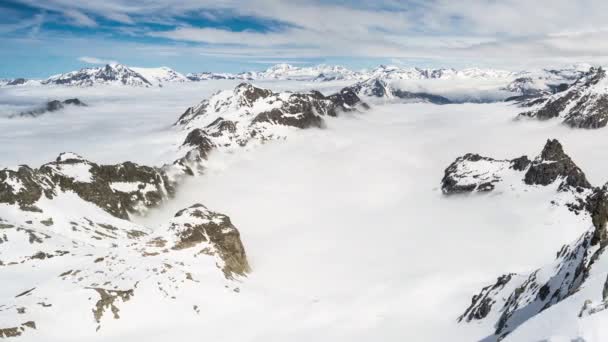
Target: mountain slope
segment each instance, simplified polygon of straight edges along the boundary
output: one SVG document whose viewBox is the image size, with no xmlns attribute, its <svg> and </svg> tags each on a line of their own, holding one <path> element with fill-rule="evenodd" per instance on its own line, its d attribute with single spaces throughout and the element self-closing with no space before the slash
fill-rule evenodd
<svg viewBox="0 0 608 342">
<path fill-rule="evenodd" d="M 136 72 L 142 76 L 151 83 L 155 85 L 160 86 L 167 83 L 182 83 L 190 80 L 185 76 L 168 67 L 148 68 L 141 68 L 133 67 L 130 69 Z"/>
<path fill-rule="evenodd" d="M 69 317 L 87 335 L 122 317 L 121 309 L 126 305 L 148 309 L 166 306 L 160 298 L 176 301 L 191 309 L 190 314 L 196 316 L 198 309 L 195 297 L 186 294 L 213 290 L 236 289 L 236 282 L 247 274 L 250 269 L 239 233 L 227 216 L 212 211 L 198 203 L 177 212 L 174 218 L 159 227 L 146 227 L 129 220 L 131 215 L 144 212 L 173 196 L 177 182 L 171 180 L 165 172 L 174 166 L 158 169 L 127 162 L 116 165 L 99 165 L 72 153 L 63 153 L 55 161 L 34 169 L 24 165 L 15 170 L 5 169 L 0 171 L 0 266 L 0 278 L 4 284 L 15 284 L 0 289 L 0 337 L 11 337 L 41 333 L 45 336 L 54 336 L 54 317 Z M 28 273 L 32 275 L 15 282 L 14 275 Z M 151 298 L 152 302 L 138 302 L 137 298 Z"/>
</svg>

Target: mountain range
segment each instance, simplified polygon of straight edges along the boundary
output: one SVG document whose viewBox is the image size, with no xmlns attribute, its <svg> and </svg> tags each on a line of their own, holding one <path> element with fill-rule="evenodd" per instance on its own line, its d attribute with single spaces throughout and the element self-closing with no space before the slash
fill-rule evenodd
<svg viewBox="0 0 608 342">
<path fill-rule="evenodd" d="M 351 83 L 350 89 L 360 96 L 392 101 L 411 102 L 426 102 L 438 104 L 478 102 L 514 101 L 521 104 L 525 101 L 529 104 L 530 100 L 554 95 L 567 89 L 587 72 L 587 65 L 578 65 L 561 69 L 546 69 L 517 72 L 494 69 L 468 68 L 459 70 L 450 68 L 428 69 L 381 65 L 371 70 L 352 71 L 341 66 L 320 65 L 308 67 L 299 67 L 286 64 L 278 64 L 263 71 L 252 71 L 234 74 L 205 72 L 184 75 L 168 67 L 150 68 L 131 67 L 114 63 L 100 67 L 88 68 L 52 76 L 43 80 L 27 80 L 22 78 L 0 81 L 0 86 L 9 87 L 14 86 L 51 85 L 85 87 L 100 86 L 160 87 L 172 84 L 216 80 L 270 81 L 277 80 L 288 81 L 324 82 L 339 81 Z M 464 96 L 450 96 L 449 91 L 450 87 L 459 90 L 463 84 L 477 92 L 479 88 L 487 89 L 485 94 L 471 94 Z"/>
</svg>

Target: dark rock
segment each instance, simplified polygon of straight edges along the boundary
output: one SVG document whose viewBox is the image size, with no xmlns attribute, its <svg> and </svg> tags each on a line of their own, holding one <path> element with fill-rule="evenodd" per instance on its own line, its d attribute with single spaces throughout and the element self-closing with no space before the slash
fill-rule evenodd
<svg viewBox="0 0 608 342">
<path fill-rule="evenodd" d="M 600 244 L 602 246 L 608 245 L 608 233 L 606 229 L 606 224 L 608 221 L 608 185 L 604 185 L 604 187 L 596 189 L 591 195 L 589 195 L 586 201 L 586 209 L 591 214 L 592 222 L 595 228 L 593 237 L 591 241 L 592 245 Z"/>
<path fill-rule="evenodd" d="M 565 154 L 561 145 L 557 140 L 548 140 L 540 156 L 533 161 L 525 175 L 524 182 L 530 185 L 548 185 L 553 183 L 559 178 L 564 180 L 560 185 L 560 189 L 566 186 L 586 188 L 591 188 L 590 184 L 587 180 L 584 173 L 576 165 L 569 156 Z"/>
<path fill-rule="evenodd" d="M 508 274 L 499 277 L 495 284 L 483 288 L 480 293 L 472 297 L 471 304 L 458 319 L 458 323 L 464 321 L 469 322 L 473 320 L 480 320 L 485 318 L 490 312 L 495 301 L 492 297 L 496 294 L 496 292 L 503 289 L 505 285 L 509 282 L 514 274 Z"/>
<path fill-rule="evenodd" d="M 442 105 L 454 103 L 452 101 L 442 96 L 421 92 L 411 92 L 397 89 L 393 90 L 393 95 L 398 98 L 406 100 L 411 100 L 415 101 L 428 102 L 434 104 Z"/>
<path fill-rule="evenodd" d="M 214 145 L 204 130 L 197 128 L 189 133 L 186 138 L 182 145 L 186 145 L 191 147 L 195 147 L 199 150 L 202 157 L 207 159 L 208 154 L 214 147 Z"/>
<path fill-rule="evenodd" d="M 11 117 L 19 116 L 20 117 L 35 117 L 39 116 L 48 112 L 53 112 L 58 111 L 64 109 L 66 105 L 79 106 L 88 106 L 77 98 L 72 99 L 68 99 L 63 101 L 55 100 L 50 101 L 46 103 L 44 107 L 42 107 L 28 111 L 22 112 L 16 115 L 12 115 Z"/>
<path fill-rule="evenodd" d="M 26 83 L 27 81 L 26 79 L 22 78 L 16 78 L 7 83 L 7 85 L 11 86 L 18 85 L 22 85 Z"/>
<path fill-rule="evenodd" d="M 524 155 L 524 156 L 511 160 L 511 166 L 514 170 L 519 171 L 524 171 L 531 163 L 527 156 Z"/>
</svg>

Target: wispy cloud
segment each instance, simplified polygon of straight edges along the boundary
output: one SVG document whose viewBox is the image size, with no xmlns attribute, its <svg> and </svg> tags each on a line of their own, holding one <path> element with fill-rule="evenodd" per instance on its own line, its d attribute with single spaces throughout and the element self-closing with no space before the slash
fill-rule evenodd
<svg viewBox="0 0 608 342">
<path fill-rule="evenodd" d="M 117 61 L 113 60 L 106 59 L 102 59 L 94 57 L 83 56 L 78 58 L 79 61 L 90 64 L 109 64 L 118 63 Z"/>
<path fill-rule="evenodd" d="M 39 31 L 40 27 L 44 22 L 45 18 L 45 14 L 37 14 L 30 19 L 22 20 L 18 22 L 9 24 L 0 24 L 0 34 L 11 33 L 22 30 L 29 30 L 29 33 L 36 33 Z"/>
<path fill-rule="evenodd" d="M 72 22 L 78 26 L 93 27 L 94 27 L 98 26 L 95 20 L 92 19 L 88 16 L 82 12 L 74 9 L 68 9 L 63 12 L 65 16 L 72 20 Z"/>
</svg>

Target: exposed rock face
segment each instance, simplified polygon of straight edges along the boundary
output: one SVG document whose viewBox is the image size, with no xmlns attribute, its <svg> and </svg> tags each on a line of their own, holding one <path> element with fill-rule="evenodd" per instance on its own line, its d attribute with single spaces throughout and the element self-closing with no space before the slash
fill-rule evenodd
<svg viewBox="0 0 608 342">
<path fill-rule="evenodd" d="M 532 117 L 541 120 L 545 120 L 553 118 L 561 118 L 564 124 L 576 128 L 600 128 L 605 126 L 608 122 L 608 92 L 606 92 L 606 87 L 608 83 L 605 70 L 601 68 L 592 68 L 564 91 L 551 95 L 546 95 L 528 104 L 533 109 L 519 114 L 519 117 Z"/>
<path fill-rule="evenodd" d="M 87 68 L 76 71 L 66 73 L 53 76 L 41 82 L 43 84 L 74 86 L 83 86 L 85 87 L 99 85 L 121 85 L 150 87 L 154 85 L 140 74 L 126 66 L 119 64 L 109 64 L 99 68 Z"/>
<path fill-rule="evenodd" d="M 34 321 L 30 321 L 22 323 L 18 326 L 7 328 L 0 328 L 0 338 L 5 338 L 16 337 L 20 336 L 28 329 L 36 329 L 36 325 Z"/>
<path fill-rule="evenodd" d="M 270 90 L 259 88 L 247 83 L 241 83 L 234 90 L 220 92 L 196 106 L 187 109 L 176 122 L 176 126 L 182 126 L 187 130 L 191 130 L 184 144 L 191 146 L 200 146 L 203 155 L 209 151 L 211 147 L 224 147 L 245 146 L 251 141 L 262 142 L 268 140 L 284 139 L 289 129 L 297 128 L 302 129 L 314 127 L 324 127 L 324 116 L 336 116 L 341 112 L 347 112 L 368 109 L 367 105 L 360 100 L 356 94 L 349 89 L 344 89 L 338 93 L 328 96 L 315 91 L 304 93 L 293 93 L 289 92 L 275 93 Z"/>
<path fill-rule="evenodd" d="M 21 117 L 35 117 L 39 116 L 48 112 L 53 112 L 58 111 L 64 109 L 66 105 L 77 106 L 88 106 L 77 98 L 72 99 L 68 99 L 63 101 L 55 100 L 50 101 L 43 107 L 24 112 L 11 116 L 12 117 L 18 116 Z"/>
<path fill-rule="evenodd" d="M 499 160 L 470 153 L 457 158 L 445 171 L 442 181 L 442 190 L 444 194 L 468 193 L 476 191 L 485 192 L 494 190 L 496 184 L 506 178 L 520 180 L 524 172 L 523 179 L 524 183 L 530 185 L 540 185 L 547 186 L 559 180 L 558 189 L 565 191 L 571 189 L 581 192 L 592 188 L 585 175 L 564 152 L 560 143 L 556 140 L 548 140 L 540 155 L 531 162 L 528 157 L 524 156 L 510 160 Z"/>
<path fill-rule="evenodd" d="M 561 145 L 557 140 L 548 140 L 540 156 L 535 159 L 526 173 L 524 180 L 526 184 L 549 185 L 559 178 L 563 179 L 561 186 L 568 186 L 586 188 L 592 188 L 584 174 L 576 164 L 571 160 L 569 156 L 565 154 Z"/>
<path fill-rule="evenodd" d="M 170 225 L 169 230 L 178 238 L 172 248 L 178 250 L 195 247 L 204 244 L 208 245 L 204 253 L 216 255 L 223 261 L 222 269 L 227 278 L 235 275 L 244 276 L 250 269 L 238 230 L 234 227 L 229 218 L 225 215 L 213 212 L 209 210 L 204 206 L 200 204 L 196 204 L 188 208 L 179 211 Z"/>
</svg>

